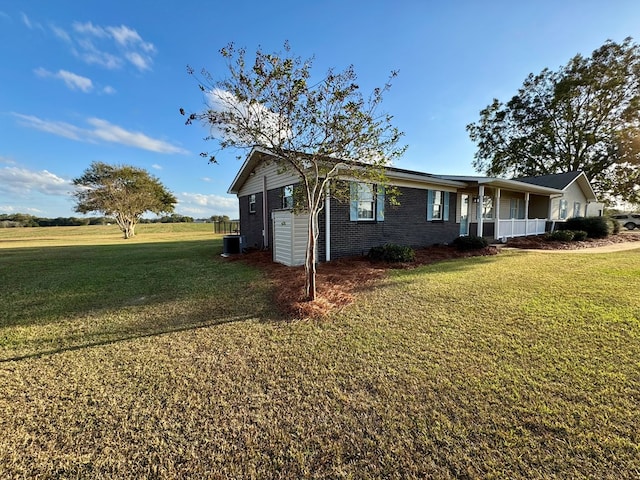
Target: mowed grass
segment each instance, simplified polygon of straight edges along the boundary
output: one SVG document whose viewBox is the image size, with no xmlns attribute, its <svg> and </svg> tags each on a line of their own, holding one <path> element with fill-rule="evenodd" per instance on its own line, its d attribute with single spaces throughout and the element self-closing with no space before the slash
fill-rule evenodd
<svg viewBox="0 0 640 480">
<path fill-rule="evenodd" d="M 210 224 L 186 224 L 148 225 L 138 225 L 138 236 L 124 241 L 117 227 L 100 226 L 11 229 L 0 230 L 0 290 L 2 294 L 0 305 L 0 360 L 168 331 L 220 322 L 259 316 L 265 303 L 266 286 L 258 273 L 242 265 L 220 261 L 222 236 L 213 234 Z"/>
<path fill-rule="evenodd" d="M 184 323 L 135 336 L 135 324 L 144 320 L 153 304 L 123 305 L 121 297 L 91 308 L 79 301 L 69 315 L 37 312 L 33 320 L 12 312 L 13 324 L 2 323 L 2 338 L 13 329 L 38 327 L 32 336 L 47 335 L 46 324 L 64 331 L 88 314 L 107 327 L 124 311 L 134 319 L 124 338 L 11 360 L 50 347 L 49 340 L 8 341 L 0 367 L 0 478 L 631 478 L 640 477 L 640 251 L 585 255 L 508 252 L 498 256 L 449 261 L 409 271 L 393 271 L 383 282 L 359 296 L 355 304 L 321 321 L 284 321 L 275 319 L 260 272 L 220 260 L 210 247 L 220 239 L 180 242 L 177 238 L 173 250 L 167 246 L 162 256 L 173 262 L 205 263 L 204 272 L 195 267 L 169 279 L 181 286 L 154 312 L 173 311 Z M 221 295 L 218 305 L 229 317 L 196 311 L 195 328 L 186 322 L 195 299 L 216 298 L 222 275 L 236 276 L 235 295 Z M 147 255 L 150 273 L 159 267 L 141 244 L 127 244 L 112 260 Z M 4 251 L 0 251 L 3 290 L 6 284 Z M 211 289 L 193 287 L 203 280 Z M 61 252 L 53 248 L 49 263 Z M 148 246 L 161 250 L 164 244 L 154 243 Z M 242 321 L 249 309 L 255 314 Z"/>
</svg>

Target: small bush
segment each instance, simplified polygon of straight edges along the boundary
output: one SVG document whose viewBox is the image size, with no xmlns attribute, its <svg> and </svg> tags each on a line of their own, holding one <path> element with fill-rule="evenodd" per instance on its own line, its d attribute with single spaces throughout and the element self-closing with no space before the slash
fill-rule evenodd
<svg viewBox="0 0 640 480">
<path fill-rule="evenodd" d="M 581 230 L 586 231 L 589 238 L 606 238 L 610 233 L 610 223 L 606 217 L 575 217 L 568 219 L 565 223 L 565 228 L 572 230 Z"/>
<path fill-rule="evenodd" d="M 619 223 L 615 219 L 611 218 L 609 218 L 609 228 L 610 234 L 618 234 L 620 231 L 621 227 Z"/>
<path fill-rule="evenodd" d="M 387 244 L 383 246 L 372 247 L 368 254 L 368 258 L 371 260 L 391 262 L 411 262 L 415 260 L 415 252 L 411 247 L 392 244 Z"/>
<path fill-rule="evenodd" d="M 574 239 L 574 231 L 570 230 L 556 230 L 549 235 L 549 240 L 554 241 L 559 241 L 568 242 Z"/>
<path fill-rule="evenodd" d="M 573 231 L 573 241 L 583 241 L 587 239 L 588 235 L 586 231 L 582 230 L 575 230 L 577 231 Z"/>
<path fill-rule="evenodd" d="M 455 239 L 452 243 L 458 250 L 463 251 L 476 250 L 484 248 L 488 246 L 488 242 L 485 238 L 478 236 L 474 236 L 460 236 Z"/>
</svg>

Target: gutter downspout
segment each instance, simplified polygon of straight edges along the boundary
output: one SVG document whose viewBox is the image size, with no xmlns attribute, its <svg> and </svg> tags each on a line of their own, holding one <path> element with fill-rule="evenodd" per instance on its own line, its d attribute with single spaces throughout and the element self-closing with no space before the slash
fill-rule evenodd
<svg viewBox="0 0 640 480">
<path fill-rule="evenodd" d="M 330 232 L 330 192 L 329 183 L 327 183 L 325 193 L 325 261 L 329 262 L 331 259 L 331 246 L 330 241 L 331 237 Z"/>
<path fill-rule="evenodd" d="M 268 218 L 267 192 L 267 178 L 266 174 L 263 178 L 263 199 L 262 203 L 263 211 L 263 242 L 264 248 L 269 248 L 268 223 L 269 219 Z"/>
</svg>

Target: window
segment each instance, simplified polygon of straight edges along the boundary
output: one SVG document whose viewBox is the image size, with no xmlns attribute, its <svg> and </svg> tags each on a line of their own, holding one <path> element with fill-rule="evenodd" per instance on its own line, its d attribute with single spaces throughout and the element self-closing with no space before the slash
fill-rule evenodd
<svg viewBox="0 0 640 480">
<path fill-rule="evenodd" d="M 350 185 L 350 221 L 384 221 L 384 187 L 366 183 L 352 182 Z"/>
<path fill-rule="evenodd" d="M 436 190 L 428 190 L 427 195 L 427 221 L 448 221 L 449 196 L 449 192 L 447 192 Z"/>
<path fill-rule="evenodd" d="M 508 218 L 515 219 L 525 219 L 524 212 L 524 204 L 523 199 L 519 198 L 511 198 L 510 201 L 510 217 Z"/>
<path fill-rule="evenodd" d="M 494 215 L 494 212 L 493 197 L 484 195 L 483 199 L 482 212 L 482 218 L 488 220 L 493 219 Z"/>
<path fill-rule="evenodd" d="M 293 209 L 294 203 L 294 189 L 293 185 L 289 185 L 282 188 L 282 209 Z"/>
<path fill-rule="evenodd" d="M 253 194 L 249 195 L 249 213 L 255 213 L 256 211 L 256 194 Z"/>
<path fill-rule="evenodd" d="M 567 200 L 565 199 L 561 199 L 559 203 L 559 219 L 563 220 L 567 218 L 567 207 L 568 209 Z"/>
<path fill-rule="evenodd" d="M 574 202 L 573 217 L 580 217 L 581 215 L 581 203 L 579 202 Z"/>
</svg>

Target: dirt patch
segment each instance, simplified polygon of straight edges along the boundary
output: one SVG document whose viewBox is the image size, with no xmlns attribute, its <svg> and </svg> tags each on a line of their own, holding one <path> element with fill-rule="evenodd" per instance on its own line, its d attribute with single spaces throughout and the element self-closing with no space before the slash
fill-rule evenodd
<svg viewBox="0 0 640 480">
<path fill-rule="evenodd" d="M 450 259 L 498 254 L 498 249 L 492 246 L 479 250 L 467 252 L 461 252 L 450 246 L 434 246 L 415 250 L 416 260 L 411 263 L 396 263 L 372 262 L 364 257 L 352 257 L 321 263 L 317 267 L 316 281 L 317 285 L 317 299 L 311 302 L 304 300 L 304 267 L 287 267 L 272 261 L 271 251 L 256 251 L 238 256 L 230 257 L 229 261 L 241 261 L 258 267 L 266 272 L 266 276 L 273 285 L 274 301 L 280 312 L 288 318 L 319 318 L 334 310 L 338 310 L 352 303 L 357 292 L 366 288 L 384 276 L 387 269 L 407 269 Z"/>
</svg>

